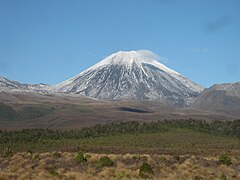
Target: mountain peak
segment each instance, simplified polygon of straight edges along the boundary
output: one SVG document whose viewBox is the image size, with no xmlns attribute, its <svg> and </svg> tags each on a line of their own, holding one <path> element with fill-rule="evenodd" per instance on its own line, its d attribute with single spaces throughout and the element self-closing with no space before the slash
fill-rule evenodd
<svg viewBox="0 0 240 180">
<path fill-rule="evenodd" d="M 109 56 L 109 59 L 113 59 L 113 62 L 118 62 L 130 63 L 134 62 L 139 63 L 154 63 L 158 58 L 158 56 L 152 52 L 147 50 L 139 50 L 137 51 L 133 50 L 131 51 L 120 51 Z"/>
<path fill-rule="evenodd" d="M 95 65 L 86 70 L 87 71 L 99 68 L 100 67 L 106 66 L 111 64 L 112 65 L 121 65 L 125 66 L 129 69 L 130 69 L 134 66 L 139 66 L 137 67 L 141 68 L 145 65 L 151 65 L 161 70 L 171 74 L 174 76 L 176 76 L 180 75 L 179 73 L 169 68 L 162 64 L 158 61 L 159 57 L 158 55 L 148 50 L 134 50 L 130 51 L 120 51 L 109 56 L 104 59 Z"/>
<path fill-rule="evenodd" d="M 143 63 L 154 63 L 152 62 L 156 61 L 156 57 L 157 57 L 153 52 L 145 50 L 142 50 L 138 51 L 120 51 L 109 56 L 99 63 L 97 64 L 102 65 L 104 65 L 110 63 L 116 64 L 131 65 L 134 63 L 140 64 Z"/>
<path fill-rule="evenodd" d="M 55 86 L 55 91 L 59 92 L 68 93 L 80 94 L 95 98 L 109 100 L 126 100 L 149 101 L 158 101 L 180 106 L 187 104 L 204 89 L 175 71 L 158 62 L 158 55 L 146 50 L 141 50 L 139 51 L 120 51 L 109 56 L 93 66 L 82 72 L 76 76 Z"/>
</svg>

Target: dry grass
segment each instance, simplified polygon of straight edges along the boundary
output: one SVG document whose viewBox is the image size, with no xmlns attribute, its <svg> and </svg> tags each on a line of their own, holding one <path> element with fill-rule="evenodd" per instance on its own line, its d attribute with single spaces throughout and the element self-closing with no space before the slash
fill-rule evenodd
<svg viewBox="0 0 240 180">
<path fill-rule="evenodd" d="M 240 158 L 237 153 L 235 155 L 231 155 L 232 163 L 230 166 L 220 164 L 218 160 L 219 155 L 213 156 L 196 155 L 192 156 L 184 155 L 180 156 L 166 155 L 150 155 L 146 154 L 142 155 L 136 154 L 127 154 L 123 155 L 119 154 L 100 154 L 86 153 L 87 161 L 79 165 L 75 160 L 76 152 L 58 152 L 60 156 L 57 156 L 52 153 L 38 153 L 39 158 L 33 158 L 37 154 L 26 153 L 17 153 L 7 159 L 0 155 L 0 180 L 17 179 L 40 179 L 108 179 L 139 179 L 139 167 L 145 162 L 151 165 L 154 172 L 154 176 L 153 179 L 208 179 L 220 179 L 223 174 L 229 179 L 240 179 Z M 97 165 L 98 160 L 106 155 L 113 161 L 114 165 L 111 167 L 107 167 L 99 168 Z"/>
</svg>

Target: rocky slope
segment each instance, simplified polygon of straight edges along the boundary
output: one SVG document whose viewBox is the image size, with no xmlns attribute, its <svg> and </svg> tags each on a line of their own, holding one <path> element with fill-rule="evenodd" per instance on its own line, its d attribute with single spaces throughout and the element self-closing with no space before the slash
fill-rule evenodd
<svg viewBox="0 0 240 180">
<path fill-rule="evenodd" d="M 157 101 L 179 106 L 184 106 L 189 104 L 203 89 L 203 88 L 191 81 L 174 70 L 170 69 L 157 61 L 156 55 L 149 51 L 121 51 L 111 55 L 100 62 L 74 77 L 55 86 L 54 87 L 55 92 L 81 94 L 90 97 L 107 100 L 123 100 L 146 101 Z"/>
<path fill-rule="evenodd" d="M 192 105 L 192 107 L 201 109 L 205 109 L 219 111 L 235 113 L 240 114 L 240 82 L 236 82 L 238 83 L 233 83 L 217 84 L 209 88 L 204 90 L 196 99 Z"/>
<path fill-rule="evenodd" d="M 6 78 L 2 77 L 0 77 L 0 91 L 5 91 L 9 92 L 14 91 L 23 91 L 28 92 L 26 91 L 42 93 L 47 93 L 49 91 L 50 87 L 49 85 L 43 84 L 23 84 L 16 81 L 12 81 Z"/>
</svg>

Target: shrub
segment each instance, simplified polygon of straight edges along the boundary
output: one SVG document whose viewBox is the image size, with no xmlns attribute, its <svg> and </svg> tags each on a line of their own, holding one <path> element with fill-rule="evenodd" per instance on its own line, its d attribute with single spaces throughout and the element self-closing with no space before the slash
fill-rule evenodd
<svg viewBox="0 0 240 180">
<path fill-rule="evenodd" d="M 32 154 L 33 154 L 33 151 L 29 150 L 27 150 L 27 153 Z"/>
<path fill-rule="evenodd" d="M 166 157 L 162 156 L 158 159 L 161 161 L 166 161 L 168 159 Z"/>
<path fill-rule="evenodd" d="M 86 159 L 90 159 L 91 157 L 91 155 L 90 154 L 86 154 L 85 157 Z"/>
<path fill-rule="evenodd" d="M 54 157 L 59 158 L 61 157 L 61 154 L 58 152 L 54 152 L 53 155 Z"/>
<path fill-rule="evenodd" d="M 40 158 L 39 154 L 33 154 L 32 157 L 33 160 L 40 160 Z"/>
<path fill-rule="evenodd" d="M 220 178 L 222 180 L 227 180 L 227 176 L 223 173 Z"/>
<path fill-rule="evenodd" d="M 232 164 L 232 161 L 230 157 L 226 155 L 222 155 L 219 157 L 219 161 L 221 164 L 230 165 Z"/>
<path fill-rule="evenodd" d="M 139 160 L 142 158 L 138 155 L 135 155 L 132 157 L 134 161 Z"/>
<path fill-rule="evenodd" d="M 123 170 L 124 171 L 119 172 L 116 177 L 118 180 L 123 179 L 130 178 L 130 176 L 127 172 Z"/>
<path fill-rule="evenodd" d="M 13 154 L 12 150 L 8 147 L 4 147 L 3 152 L 4 157 L 6 157 L 7 158 L 12 156 Z"/>
<path fill-rule="evenodd" d="M 105 157 L 100 158 L 98 162 L 97 161 L 97 166 L 100 168 L 104 167 L 108 167 L 113 166 L 113 162 L 109 157 L 105 156 Z"/>
<path fill-rule="evenodd" d="M 139 172 L 139 176 L 142 178 L 151 178 L 154 174 L 153 170 L 151 166 L 152 165 L 147 164 L 149 163 L 144 162 L 140 167 Z"/>
<path fill-rule="evenodd" d="M 54 166 L 50 166 L 45 168 L 48 172 L 50 174 L 53 176 L 57 176 L 60 174 L 56 171 L 56 167 Z"/>
<path fill-rule="evenodd" d="M 53 170 L 49 171 L 50 174 L 54 176 L 58 176 L 59 175 L 57 171 L 56 170 Z"/>
<path fill-rule="evenodd" d="M 180 159 L 180 156 L 176 155 L 173 157 L 175 159 L 173 160 L 180 161 L 181 157 Z"/>
<path fill-rule="evenodd" d="M 83 152 L 78 152 L 77 156 L 75 158 L 78 163 L 82 163 L 87 162 L 87 158 L 85 156 Z"/>
</svg>

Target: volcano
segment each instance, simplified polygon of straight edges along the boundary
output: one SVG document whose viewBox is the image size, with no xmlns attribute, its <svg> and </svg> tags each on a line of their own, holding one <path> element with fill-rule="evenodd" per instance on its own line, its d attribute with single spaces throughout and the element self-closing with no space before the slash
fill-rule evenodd
<svg viewBox="0 0 240 180">
<path fill-rule="evenodd" d="M 81 94 L 93 98 L 111 101 L 151 101 L 167 103 L 171 105 L 183 107 L 187 105 L 195 99 L 203 89 L 202 87 L 191 81 L 179 73 L 167 67 L 159 62 L 156 54 L 146 50 L 142 50 L 138 51 L 121 51 L 113 54 L 91 67 L 72 78 L 54 86 L 54 91 L 61 93 L 72 94 Z"/>
</svg>

